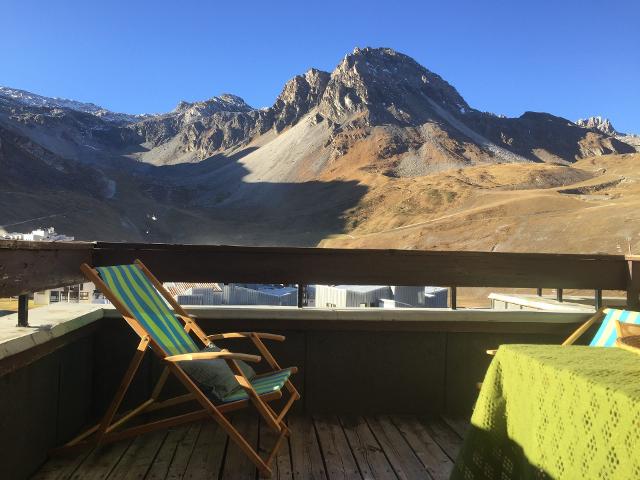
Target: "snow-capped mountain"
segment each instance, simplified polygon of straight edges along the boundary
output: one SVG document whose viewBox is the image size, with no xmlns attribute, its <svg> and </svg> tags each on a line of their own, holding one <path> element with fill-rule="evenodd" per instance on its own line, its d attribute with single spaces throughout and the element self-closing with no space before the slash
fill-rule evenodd
<svg viewBox="0 0 640 480">
<path fill-rule="evenodd" d="M 26 91 L 7 87 L 0 86 L 0 98 L 9 99 L 29 107 L 59 108 L 68 109 L 91 114 L 101 118 L 106 121 L 126 123 L 138 121 L 151 116 L 146 114 L 142 115 L 138 115 L 113 112 L 97 105 L 68 99 L 47 97 Z"/>
</svg>

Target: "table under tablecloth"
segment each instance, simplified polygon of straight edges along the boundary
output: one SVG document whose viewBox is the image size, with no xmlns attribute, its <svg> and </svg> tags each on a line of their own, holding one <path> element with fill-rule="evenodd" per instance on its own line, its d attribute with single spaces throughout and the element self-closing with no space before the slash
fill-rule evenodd
<svg viewBox="0 0 640 480">
<path fill-rule="evenodd" d="M 471 420 L 472 424 L 454 468 L 451 478 L 455 480 L 498 479 L 640 479 L 640 355 L 619 349 L 578 346 L 518 345 L 503 345 L 499 349 L 487 372 Z"/>
</svg>

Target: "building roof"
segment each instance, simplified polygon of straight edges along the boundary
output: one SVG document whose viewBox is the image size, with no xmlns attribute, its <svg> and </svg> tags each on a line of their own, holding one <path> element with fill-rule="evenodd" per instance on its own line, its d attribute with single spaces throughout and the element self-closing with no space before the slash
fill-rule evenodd
<svg viewBox="0 0 640 480">
<path fill-rule="evenodd" d="M 448 287 L 441 287 L 428 286 L 424 287 L 426 295 L 427 294 L 428 294 L 440 292 L 446 290 L 448 291 Z"/>
<path fill-rule="evenodd" d="M 297 288 L 293 287 L 272 287 L 267 286 L 263 287 L 255 288 L 252 289 L 263 293 L 268 294 L 274 296 L 279 296 L 277 297 L 288 295 L 293 293 L 297 293 Z"/>
<path fill-rule="evenodd" d="M 384 285 L 336 285 L 335 288 L 351 291 L 355 292 L 366 293 L 381 289 L 386 289 L 391 287 Z"/>
<path fill-rule="evenodd" d="M 188 290 L 194 288 L 206 288 L 211 289 L 215 292 L 221 292 L 222 289 L 218 283 L 202 283 L 180 282 L 167 282 L 163 284 L 169 293 L 174 297 L 178 295 L 184 294 Z"/>
</svg>

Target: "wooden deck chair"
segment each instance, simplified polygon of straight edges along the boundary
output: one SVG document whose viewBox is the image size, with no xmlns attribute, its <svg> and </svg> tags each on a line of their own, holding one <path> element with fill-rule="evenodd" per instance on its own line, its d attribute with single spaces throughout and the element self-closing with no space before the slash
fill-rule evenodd
<svg viewBox="0 0 640 480">
<path fill-rule="evenodd" d="M 602 307 L 596 313 L 575 330 L 561 345 L 565 346 L 574 344 L 591 326 L 601 320 L 603 320 L 598 330 L 589 345 L 595 347 L 614 347 L 618 335 L 616 325 L 618 321 L 623 323 L 640 324 L 640 312 L 609 308 Z M 488 355 L 495 355 L 497 350 L 487 350 Z"/>
<path fill-rule="evenodd" d="M 263 339 L 283 341 L 283 336 L 265 333 L 235 332 L 207 336 L 195 322 L 142 263 L 136 259 L 135 264 L 92 268 L 84 263 L 80 269 L 112 303 L 140 338 L 138 347 L 110 405 L 99 423 L 56 450 L 60 452 L 89 444 L 98 445 L 189 422 L 210 418 L 218 423 L 256 466 L 262 476 L 271 476 L 271 462 L 290 431 L 284 421 L 285 416 L 300 395 L 290 381 L 290 375 L 297 372 L 297 367 L 282 369 L 263 343 Z M 279 434 L 270 453 L 264 460 L 226 418 L 224 414 L 251 406 L 255 407 L 268 426 Z M 120 405 L 149 347 L 164 363 L 165 367 L 148 400 L 124 414 L 116 416 Z M 138 415 L 194 400 L 200 405 L 198 410 L 123 429 L 124 424 Z M 260 353 L 261 357 L 218 349 L 212 342 L 220 339 L 250 339 Z M 171 373 L 184 385 L 189 393 L 163 401 L 159 400 L 160 392 Z M 245 362 L 260 362 L 262 356 L 271 368 L 270 372 L 258 376 Z M 209 391 L 211 385 L 206 383 L 213 372 L 213 381 L 234 381 L 232 388 Z M 288 391 L 289 397 L 279 414 L 268 403 L 281 398 L 283 387 Z"/>
</svg>

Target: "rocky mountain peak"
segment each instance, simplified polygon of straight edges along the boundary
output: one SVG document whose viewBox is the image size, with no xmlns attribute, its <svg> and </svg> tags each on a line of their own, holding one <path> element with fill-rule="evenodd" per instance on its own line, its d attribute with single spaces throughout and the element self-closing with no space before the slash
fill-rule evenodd
<svg viewBox="0 0 640 480">
<path fill-rule="evenodd" d="M 453 112 L 464 113 L 471 108 L 453 87 L 438 75 L 428 70 L 409 57 L 389 48 L 366 48 L 355 48 L 352 53 L 347 55 L 333 72 L 322 100 L 321 109 L 324 115 L 336 121 L 340 121 L 355 113 L 368 110 L 369 121 L 373 123 L 386 122 L 406 124 L 421 117 L 418 111 L 429 100 Z"/>
<path fill-rule="evenodd" d="M 328 83 L 330 77 L 330 73 L 313 68 L 302 75 L 298 75 L 287 82 L 272 108 L 275 118 L 274 126 L 277 132 L 288 126 L 293 124 L 317 105 Z"/>
<path fill-rule="evenodd" d="M 614 136 L 623 134 L 617 132 L 608 118 L 604 118 L 600 116 L 592 116 L 585 119 L 580 119 L 575 122 L 578 126 L 585 128 L 591 129 L 595 129 L 607 135 Z"/>
<path fill-rule="evenodd" d="M 223 111 L 230 112 L 248 112 L 254 110 L 251 106 L 246 103 L 241 97 L 232 94 L 224 93 L 219 96 L 213 97 L 207 100 L 195 102 L 180 101 L 173 112 L 180 113 L 187 112 L 201 116 L 209 116 L 214 113 Z"/>
</svg>

